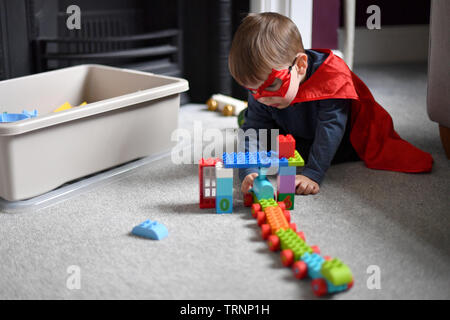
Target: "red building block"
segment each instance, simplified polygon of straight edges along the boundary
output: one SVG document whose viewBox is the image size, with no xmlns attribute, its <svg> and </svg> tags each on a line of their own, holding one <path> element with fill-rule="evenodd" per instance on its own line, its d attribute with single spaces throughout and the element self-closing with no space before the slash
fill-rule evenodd
<svg viewBox="0 0 450 320">
<path fill-rule="evenodd" d="M 295 140 L 292 135 L 289 134 L 285 136 L 283 135 L 279 135 L 278 138 L 279 154 L 279 158 L 289 158 L 294 157 L 295 147 Z"/>
<path fill-rule="evenodd" d="M 216 197 L 215 174 L 215 167 L 216 163 L 221 160 L 218 158 L 211 158 L 205 159 L 203 158 L 199 160 L 199 197 L 200 195 L 199 205 L 201 209 L 208 208 L 216 208 Z M 215 175 L 205 176 L 204 172 L 205 168 L 210 168 Z M 207 185 L 204 185 L 204 181 L 207 182 Z M 214 185 L 212 184 L 214 180 Z"/>
</svg>

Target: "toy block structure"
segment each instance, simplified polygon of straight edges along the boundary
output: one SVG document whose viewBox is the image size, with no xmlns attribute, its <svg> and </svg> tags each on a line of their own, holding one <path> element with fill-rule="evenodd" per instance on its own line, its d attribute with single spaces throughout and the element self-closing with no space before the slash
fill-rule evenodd
<svg viewBox="0 0 450 320">
<path fill-rule="evenodd" d="M 286 206 L 286 209 L 290 210 L 294 209 L 294 197 L 296 188 L 295 184 L 296 166 L 304 166 L 304 161 L 295 148 L 295 139 L 290 135 L 282 136 L 284 135 L 278 135 L 279 162 L 279 166 L 277 180 L 277 200 L 285 202 Z"/>
<path fill-rule="evenodd" d="M 216 213 L 232 213 L 233 205 L 233 169 L 225 168 L 222 162 L 218 161 L 215 166 L 216 186 Z"/>
<path fill-rule="evenodd" d="M 286 202 L 288 211 L 294 208 L 295 183 L 296 167 L 305 165 L 301 155 L 295 150 L 295 139 L 290 135 L 278 135 L 278 142 L 279 151 L 239 152 L 223 153 L 222 158 L 218 158 L 200 159 L 199 164 L 200 206 L 200 208 L 216 208 L 216 213 L 231 213 L 233 206 L 233 175 L 232 170 L 243 168 L 259 168 L 258 182 L 256 185 L 262 190 L 254 190 L 254 194 L 264 198 L 272 197 L 273 188 L 270 182 L 268 181 L 262 168 L 278 167 L 277 187 L 277 199 Z M 244 201 L 247 206 L 251 206 L 251 201 L 253 197 L 247 196 Z"/>
<path fill-rule="evenodd" d="M 307 276 L 312 280 L 311 284 L 313 292 L 318 296 L 349 290 L 353 285 L 353 276 L 349 267 L 336 258 L 321 257 L 318 246 L 308 246 L 303 232 L 297 230 L 295 223 L 291 223 L 290 209 L 294 209 L 295 181 L 297 166 L 304 166 L 304 161 L 300 155 L 295 149 L 295 141 L 291 135 L 284 136 L 280 135 L 278 139 L 279 152 L 271 151 L 267 152 L 223 153 L 222 159 L 203 159 L 199 162 L 200 208 L 216 208 L 216 213 L 231 213 L 233 208 L 233 168 L 258 168 L 258 176 L 254 179 L 253 186 L 248 194 L 244 195 L 244 204 L 251 207 L 252 216 L 257 219 L 258 224 L 261 228 L 262 238 L 268 242 L 269 250 L 274 251 L 281 250 L 281 260 L 284 266 L 292 267 L 295 278 L 301 279 Z M 265 175 L 268 167 L 277 167 L 277 196 L 275 201 L 274 188 Z"/>
</svg>

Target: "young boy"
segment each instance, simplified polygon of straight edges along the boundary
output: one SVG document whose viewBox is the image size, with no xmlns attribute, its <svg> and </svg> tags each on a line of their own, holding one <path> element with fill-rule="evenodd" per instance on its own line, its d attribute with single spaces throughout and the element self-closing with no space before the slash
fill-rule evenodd
<svg viewBox="0 0 450 320">
<path fill-rule="evenodd" d="M 234 37 L 229 56 L 229 68 L 232 75 L 237 82 L 249 90 L 248 107 L 245 113 L 245 121 L 242 129 L 279 129 L 281 134 L 292 134 L 296 141 L 296 147 L 306 162 L 305 166 L 301 174 L 296 176 L 296 193 L 305 195 L 318 193 L 326 172 L 331 164 L 348 161 L 363 160 L 368 168 L 408 172 L 426 172 L 431 170 L 432 161 L 431 155 L 418 149 L 400 138 L 393 128 L 392 120 L 387 112 L 375 102 L 369 90 L 359 78 L 348 69 L 343 60 L 337 57 L 329 50 L 304 50 L 300 33 L 294 23 L 288 18 L 276 13 L 248 14 L 239 27 Z M 239 173 L 242 183 L 242 192 L 247 193 L 257 175 L 255 169 L 241 169 Z M 250 149 L 249 143 L 246 143 L 246 152 Z"/>
</svg>

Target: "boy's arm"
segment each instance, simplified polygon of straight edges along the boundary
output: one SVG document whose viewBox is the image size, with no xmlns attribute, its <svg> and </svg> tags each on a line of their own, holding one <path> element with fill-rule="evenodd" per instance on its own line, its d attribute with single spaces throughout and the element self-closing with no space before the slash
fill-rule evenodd
<svg viewBox="0 0 450 320">
<path fill-rule="evenodd" d="M 320 184 L 334 157 L 344 135 L 349 112 L 351 105 L 351 101 L 344 99 L 328 99 L 319 102 L 318 111 L 318 121 L 315 133 L 315 137 L 311 148 L 307 163 L 304 168 L 301 174 L 315 181 Z"/>
<path fill-rule="evenodd" d="M 253 96 L 250 93 L 248 96 L 248 107 L 244 115 L 245 119 L 242 128 L 241 128 L 244 132 L 249 129 L 254 129 L 256 132 L 256 139 L 244 139 L 247 141 L 238 141 L 240 148 L 237 149 L 242 151 L 242 143 L 246 142 L 245 143 L 245 152 L 254 151 L 258 151 L 259 129 L 266 129 L 270 130 L 275 128 L 275 122 L 272 117 L 272 114 L 268 106 L 262 104 L 255 100 Z M 239 169 L 239 177 L 242 182 L 248 174 L 258 172 L 257 168 L 246 168 L 242 169 Z M 270 132 L 268 132 L 267 136 L 270 140 Z"/>
</svg>

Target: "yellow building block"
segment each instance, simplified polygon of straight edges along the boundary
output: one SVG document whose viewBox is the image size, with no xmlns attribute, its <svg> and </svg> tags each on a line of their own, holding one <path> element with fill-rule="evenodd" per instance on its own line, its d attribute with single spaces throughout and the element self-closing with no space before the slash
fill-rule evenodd
<svg viewBox="0 0 450 320">
<path fill-rule="evenodd" d="M 72 108 L 72 107 L 69 102 L 66 102 L 58 108 L 53 111 L 54 112 L 56 113 L 57 112 L 68 110 Z"/>
</svg>

